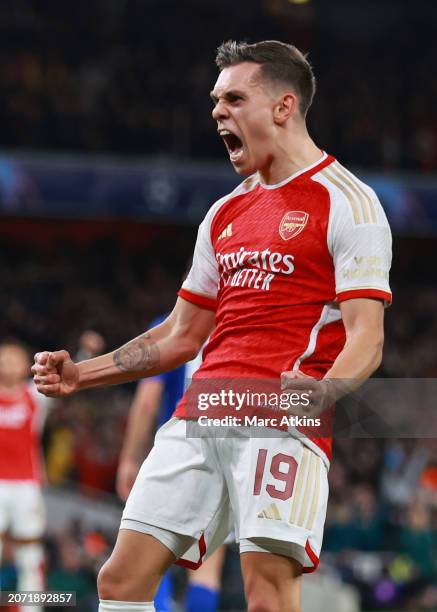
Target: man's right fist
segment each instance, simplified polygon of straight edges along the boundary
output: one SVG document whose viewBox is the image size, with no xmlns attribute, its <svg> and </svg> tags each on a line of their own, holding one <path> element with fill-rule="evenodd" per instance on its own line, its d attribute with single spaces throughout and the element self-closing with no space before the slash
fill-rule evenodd
<svg viewBox="0 0 437 612">
<path fill-rule="evenodd" d="M 77 390 L 79 377 L 78 366 L 72 361 L 68 352 L 64 350 L 52 352 L 45 351 L 35 354 L 34 360 L 35 362 L 31 370 L 34 378 L 34 381 L 39 392 L 49 397 L 58 397 L 68 395 Z"/>
</svg>

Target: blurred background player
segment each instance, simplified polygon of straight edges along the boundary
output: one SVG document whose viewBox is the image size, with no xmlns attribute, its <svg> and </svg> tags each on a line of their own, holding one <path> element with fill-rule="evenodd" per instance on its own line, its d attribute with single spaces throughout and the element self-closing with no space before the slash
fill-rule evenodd
<svg viewBox="0 0 437 612">
<path fill-rule="evenodd" d="M 47 414 L 57 402 L 39 394 L 34 385 L 28 378 L 30 371 L 30 356 L 25 344 L 13 338 L 3 340 L 0 344 L 0 563 L 5 536 L 12 544 L 14 565 L 17 573 L 16 589 L 20 591 L 40 591 L 45 589 L 45 559 L 43 539 L 46 524 L 42 486 L 45 482 L 45 472 L 42 460 L 41 437 Z M 97 355 L 103 350 L 105 343 L 101 335 L 92 330 L 86 330 L 80 337 L 76 358 L 84 359 Z M 38 606 L 21 606 L 22 612 L 43 610 Z"/>
<path fill-rule="evenodd" d="M 117 475 L 117 492 L 121 499 L 126 501 L 141 466 L 152 446 L 156 430 L 170 419 L 193 374 L 201 364 L 202 351 L 195 359 L 174 370 L 144 380 L 139 383 L 131 407 Z M 225 557 L 225 549 L 223 545 L 196 570 L 188 569 L 188 585 L 185 597 L 185 612 L 214 612 L 218 609 L 222 570 Z M 174 609 L 172 600 L 173 584 L 171 572 L 167 572 L 162 581 L 154 601 L 157 612 L 170 612 Z M 168 315 L 166 314 L 154 320 L 151 324 L 152 328 L 163 322 Z"/>
<path fill-rule="evenodd" d="M 29 356 L 25 345 L 14 339 L 2 341 L 0 345 L 0 559 L 4 537 L 7 533 L 13 542 L 14 561 L 17 572 L 17 590 L 28 591 L 39 591 L 44 589 L 44 552 L 42 542 L 45 524 L 44 504 L 41 489 L 43 474 L 41 459 L 40 436 L 48 406 L 52 402 L 37 392 L 33 384 L 28 381 L 30 366 Z M 22 606 L 21 611 L 42 610 L 40 606 Z"/>
</svg>

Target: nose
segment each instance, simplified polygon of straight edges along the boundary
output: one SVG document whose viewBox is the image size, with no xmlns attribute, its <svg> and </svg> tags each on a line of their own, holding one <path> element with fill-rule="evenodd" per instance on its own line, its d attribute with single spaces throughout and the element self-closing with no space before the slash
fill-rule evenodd
<svg viewBox="0 0 437 612">
<path fill-rule="evenodd" d="M 218 121 L 229 116 L 228 111 L 225 104 L 221 101 L 219 100 L 215 105 L 212 111 L 212 118 L 216 121 Z"/>
</svg>

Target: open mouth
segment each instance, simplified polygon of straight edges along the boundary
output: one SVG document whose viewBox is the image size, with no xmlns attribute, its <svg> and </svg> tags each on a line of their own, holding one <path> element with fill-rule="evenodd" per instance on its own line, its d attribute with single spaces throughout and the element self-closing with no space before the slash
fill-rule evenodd
<svg viewBox="0 0 437 612">
<path fill-rule="evenodd" d="M 241 139 L 237 136 L 228 130 L 224 130 L 220 132 L 224 142 L 229 154 L 231 161 L 235 161 L 239 159 L 243 153 L 243 143 Z"/>
</svg>

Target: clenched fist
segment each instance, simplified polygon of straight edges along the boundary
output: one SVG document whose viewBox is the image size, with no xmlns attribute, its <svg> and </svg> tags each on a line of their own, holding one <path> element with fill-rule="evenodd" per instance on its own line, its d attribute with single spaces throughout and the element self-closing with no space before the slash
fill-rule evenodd
<svg viewBox="0 0 437 612">
<path fill-rule="evenodd" d="M 45 351 L 36 354 L 34 358 L 35 362 L 31 370 L 33 375 L 34 381 L 39 392 L 49 397 L 59 397 L 68 395 L 77 390 L 78 386 L 79 375 L 78 366 L 72 361 L 68 352 L 63 350 L 52 352 Z"/>
<path fill-rule="evenodd" d="M 297 401 L 286 411 L 291 415 L 313 417 L 319 416 L 323 411 L 330 407 L 335 403 L 335 399 L 332 393 L 332 389 L 329 381 L 325 379 L 319 380 L 305 374 L 299 371 L 287 371 L 281 373 L 281 388 L 283 392 L 288 392 L 306 400 L 300 403 Z"/>
</svg>

